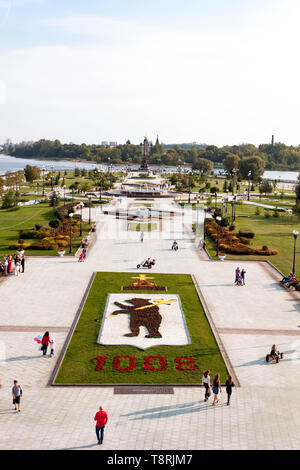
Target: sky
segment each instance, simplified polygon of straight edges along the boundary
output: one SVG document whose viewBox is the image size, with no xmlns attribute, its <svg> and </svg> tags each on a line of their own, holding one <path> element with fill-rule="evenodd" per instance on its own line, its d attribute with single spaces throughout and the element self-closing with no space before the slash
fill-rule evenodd
<svg viewBox="0 0 300 470">
<path fill-rule="evenodd" d="M 300 145 L 299 119 L 300 97 L 299 86 L 300 4 L 298 0 L 122 0 L 0 0 L 0 143 L 9 138 L 16 142 L 46 138 L 79 143 L 100 143 L 104 140 L 139 143 L 145 135 L 154 142 L 157 134 L 164 143 L 198 142 L 220 146 L 247 143 L 259 144 L 270 142 L 273 133 L 276 140 L 291 145 Z"/>
</svg>

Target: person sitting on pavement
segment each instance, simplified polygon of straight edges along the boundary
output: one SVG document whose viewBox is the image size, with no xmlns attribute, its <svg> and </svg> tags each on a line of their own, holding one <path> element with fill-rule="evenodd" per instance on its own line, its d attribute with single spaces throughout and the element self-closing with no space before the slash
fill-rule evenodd
<svg viewBox="0 0 300 470">
<path fill-rule="evenodd" d="M 178 244 L 176 240 L 175 240 L 172 245 L 172 250 L 176 250 L 174 251 L 178 250 Z"/>
<path fill-rule="evenodd" d="M 271 358 L 275 360 L 278 358 L 279 358 L 280 354 L 275 344 L 272 347 L 270 354 Z"/>
<path fill-rule="evenodd" d="M 287 282 L 288 286 L 288 289 L 293 286 L 297 285 L 298 283 L 298 281 L 294 275 L 293 275 L 290 281 Z"/>
<path fill-rule="evenodd" d="M 280 282 L 282 284 L 284 284 L 290 282 L 293 276 L 293 273 L 288 274 L 290 275 L 284 277 Z"/>
</svg>

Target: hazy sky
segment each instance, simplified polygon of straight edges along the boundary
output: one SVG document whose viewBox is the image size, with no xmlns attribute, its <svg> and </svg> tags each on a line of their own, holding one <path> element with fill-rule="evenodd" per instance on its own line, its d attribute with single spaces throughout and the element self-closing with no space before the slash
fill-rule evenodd
<svg viewBox="0 0 300 470">
<path fill-rule="evenodd" d="M 273 132 L 277 141 L 295 145 L 300 145 L 299 105 L 300 69 L 299 54 L 300 0 L 150 0 L 0 0 L 0 143 L 9 137 L 15 142 L 42 138 L 59 139 L 64 142 L 97 143 L 103 140 L 116 140 L 121 143 L 128 139 L 138 144 L 145 134 L 154 141 L 157 133 L 165 143 L 174 143 L 195 141 L 218 145 L 245 143 L 259 144 L 270 141 Z"/>
</svg>

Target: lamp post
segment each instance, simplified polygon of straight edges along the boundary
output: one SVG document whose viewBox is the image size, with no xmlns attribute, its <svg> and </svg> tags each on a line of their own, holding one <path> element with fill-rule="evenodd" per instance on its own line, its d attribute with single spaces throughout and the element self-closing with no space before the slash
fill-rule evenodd
<svg viewBox="0 0 300 470">
<path fill-rule="evenodd" d="M 102 176 L 101 171 L 102 170 L 98 169 L 99 177 L 99 181 L 100 197 L 100 203 L 102 200 Z"/>
<path fill-rule="evenodd" d="M 215 207 L 217 210 L 217 192 L 215 192 Z"/>
<path fill-rule="evenodd" d="M 221 219 L 222 221 L 221 217 L 216 217 L 217 225 L 218 223 L 217 238 L 217 251 L 216 256 L 219 256 L 219 239 L 220 225 Z"/>
<path fill-rule="evenodd" d="M 250 201 L 250 181 L 252 174 L 252 173 L 250 170 L 248 173 L 248 201 Z"/>
<path fill-rule="evenodd" d="M 69 254 L 72 254 L 72 221 L 74 214 L 72 213 L 70 213 L 69 216 L 71 220 L 70 227 L 70 243 Z"/>
<path fill-rule="evenodd" d="M 188 202 L 190 205 L 191 201 L 191 177 L 193 176 L 193 172 L 191 170 L 189 173 L 189 197 Z"/>
<path fill-rule="evenodd" d="M 65 194 L 66 189 L 66 185 L 63 186 L 64 194 L 64 204 L 65 206 L 66 198 L 66 192 Z"/>
<path fill-rule="evenodd" d="M 91 223 L 91 197 L 89 194 L 88 198 L 89 202 L 89 226 Z"/>
<path fill-rule="evenodd" d="M 203 239 L 205 242 L 206 238 L 206 217 L 207 209 L 208 208 L 204 207 L 204 234 Z"/>
<path fill-rule="evenodd" d="M 52 170 L 51 175 L 51 189 L 53 192 L 53 185 L 54 181 L 53 180 L 54 177 L 53 172 L 54 168 L 55 167 L 51 166 L 51 172 Z"/>
<path fill-rule="evenodd" d="M 55 218 L 56 204 L 56 193 L 54 190 L 53 195 L 53 218 Z"/>
<path fill-rule="evenodd" d="M 237 175 L 238 170 L 234 168 L 231 173 L 232 173 L 232 195 L 234 195 L 235 178 L 236 173 Z"/>
<path fill-rule="evenodd" d="M 44 198 L 45 194 L 45 169 L 43 166 L 42 170 L 42 174 L 43 188 L 43 192 L 42 194 Z"/>
<path fill-rule="evenodd" d="M 299 234 L 299 232 L 295 230 L 293 231 L 294 241 L 294 248 L 293 265 L 293 271 L 292 269 L 293 274 L 295 274 L 295 270 L 296 254 L 296 246 L 297 238 Z"/>
<path fill-rule="evenodd" d="M 234 216 L 234 208 L 235 204 L 234 201 L 231 201 L 232 213 L 232 226 L 235 219 Z"/>
<path fill-rule="evenodd" d="M 80 222 L 80 238 L 82 235 L 82 211 L 84 204 L 83 202 L 80 202 L 81 215 Z"/>
</svg>

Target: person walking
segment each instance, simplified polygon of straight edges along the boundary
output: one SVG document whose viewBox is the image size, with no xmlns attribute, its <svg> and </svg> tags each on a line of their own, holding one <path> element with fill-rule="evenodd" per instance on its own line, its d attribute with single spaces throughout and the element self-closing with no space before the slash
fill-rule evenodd
<svg viewBox="0 0 300 470">
<path fill-rule="evenodd" d="M 226 384 L 227 401 L 227 406 L 231 405 L 230 404 L 230 400 L 232 392 L 232 389 L 235 385 L 233 381 L 231 376 L 229 376 L 227 380 L 225 386 Z"/>
<path fill-rule="evenodd" d="M 14 380 L 14 386 L 12 387 L 12 391 L 13 401 L 15 412 L 18 408 L 18 412 L 20 412 L 21 411 L 20 406 L 20 400 L 22 396 L 23 392 L 23 391 L 17 380 Z"/>
<path fill-rule="evenodd" d="M 246 272 L 245 269 L 242 269 L 241 274 L 242 282 L 244 286 L 245 284 L 245 276 Z"/>
<path fill-rule="evenodd" d="M 212 405 L 218 404 L 220 401 L 219 396 L 218 398 L 219 393 L 222 393 L 221 385 L 220 380 L 220 375 L 218 374 L 214 377 L 212 390 L 214 394 L 214 400 Z"/>
<path fill-rule="evenodd" d="M 53 338 L 50 341 L 50 357 L 52 358 L 54 356 L 55 348 L 55 342 Z"/>
<path fill-rule="evenodd" d="M 235 281 L 236 285 L 238 282 L 238 277 L 239 279 L 241 272 L 240 274 L 240 270 L 238 266 L 235 271 Z"/>
<path fill-rule="evenodd" d="M 43 352 L 44 357 L 46 355 L 48 346 L 50 342 L 50 336 L 48 330 L 44 335 L 42 339 L 42 345 L 41 349 Z"/>
<path fill-rule="evenodd" d="M 24 273 L 25 271 L 25 259 L 24 254 L 21 259 L 21 268 L 22 268 L 21 272 Z"/>
<path fill-rule="evenodd" d="M 144 232 L 142 232 L 140 236 L 140 240 L 142 244 L 144 240 Z"/>
<path fill-rule="evenodd" d="M 202 379 L 202 384 L 205 388 L 205 396 L 204 401 L 207 402 L 209 397 L 210 397 L 211 393 L 210 388 L 210 371 L 208 370 L 204 372 Z"/>
<path fill-rule="evenodd" d="M 104 411 L 102 406 L 100 406 L 99 409 L 94 418 L 94 421 L 96 421 L 96 434 L 98 441 L 99 445 L 103 443 L 104 432 L 104 428 L 108 421 L 108 417 L 106 412 Z"/>
</svg>

